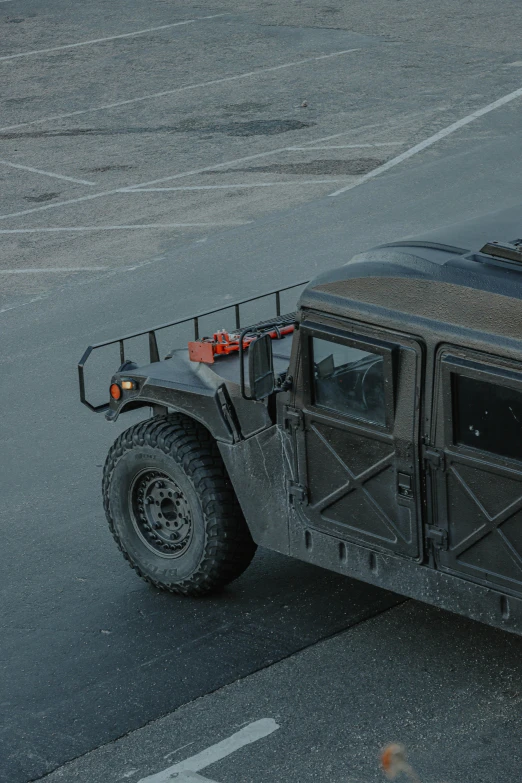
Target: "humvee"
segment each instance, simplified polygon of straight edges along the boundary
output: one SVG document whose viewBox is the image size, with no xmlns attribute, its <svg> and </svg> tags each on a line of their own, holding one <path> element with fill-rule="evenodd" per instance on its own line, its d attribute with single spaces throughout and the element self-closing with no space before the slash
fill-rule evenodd
<svg viewBox="0 0 522 783">
<path fill-rule="evenodd" d="M 284 289 L 261 295 L 274 303 L 274 312 L 256 324 L 242 324 L 243 301 L 225 307 L 234 318 L 233 329 L 221 329 L 225 306 L 214 312 L 216 332 L 207 337 L 199 335 L 203 313 L 138 333 L 148 337 L 149 363 L 140 366 L 125 357 L 125 346 L 135 334 L 88 347 L 79 363 L 80 400 L 113 421 L 123 412 L 146 406 L 152 415 L 121 433 L 110 450 L 103 472 L 103 500 L 110 529 L 122 553 L 139 575 L 157 587 L 193 597 L 219 589 L 239 576 L 249 564 L 258 545 L 519 634 L 522 628 L 522 242 L 513 234 L 460 247 L 450 242 L 421 240 L 393 242 L 357 255 L 345 265 L 320 275 L 304 286 L 295 313 L 280 312 Z M 86 396 L 85 365 L 93 350 L 119 344 L 121 365 L 110 381 L 110 402 L 95 406 Z M 192 341 L 160 358 L 157 332 L 180 323 L 190 323 L 194 331 Z"/>
</svg>

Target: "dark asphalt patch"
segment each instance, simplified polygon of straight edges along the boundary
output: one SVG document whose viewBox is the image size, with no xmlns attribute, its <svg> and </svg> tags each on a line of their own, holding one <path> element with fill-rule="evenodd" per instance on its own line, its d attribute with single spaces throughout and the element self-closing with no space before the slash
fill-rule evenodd
<svg viewBox="0 0 522 783">
<path fill-rule="evenodd" d="M 92 168 L 86 168 L 82 170 L 91 173 L 101 173 L 111 171 L 124 171 L 136 168 L 136 165 L 126 164 L 116 164 L 112 165 L 108 165 Z"/>
<path fill-rule="evenodd" d="M 145 126 L 140 126 L 121 128 L 78 128 L 58 130 L 46 130 L 0 134 L 0 138 L 7 139 L 26 139 L 63 137 L 102 136 L 111 136 L 155 133 L 187 133 L 194 132 L 210 134 L 221 133 L 230 136 L 274 135 L 316 126 L 314 122 L 305 123 L 297 120 L 277 120 L 255 120 L 243 122 L 219 123 L 201 123 L 196 120 L 185 120 L 177 125 Z"/>
<path fill-rule="evenodd" d="M 383 160 L 372 158 L 357 158 L 350 160 L 332 159 L 311 161 L 295 163 L 272 164 L 243 168 L 234 168 L 203 172 L 205 174 L 226 174 L 242 172 L 307 175 L 357 175 L 364 174 L 383 164 Z"/>
<path fill-rule="evenodd" d="M 24 200 L 31 202 L 39 203 L 46 202 L 58 197 L 61 194 L 57 192 L 48 192 L 50 193 L 45 193 L 34 196 L 24 196 Z"/>
</svg>

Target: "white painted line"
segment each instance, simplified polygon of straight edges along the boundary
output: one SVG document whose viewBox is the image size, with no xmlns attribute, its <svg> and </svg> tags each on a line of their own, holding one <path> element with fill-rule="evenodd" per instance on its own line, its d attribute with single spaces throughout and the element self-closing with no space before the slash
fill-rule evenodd
<svg viewBox="0 0 522 783">
<path fill-rule="evenodd" d="M 79 179 L 53 173 L 35 168 L 14 163 L 1 159 L 0 160 L 0 165 L 22 170 L 46 176 L 79 184 L 94 186 L 95 182 Z"/>
<path fill-rule="evenodd" d="M 51 273 L 69 273 L 78 272 L 101 271 L 109 270 L 111 267 L 97 266 L 95 267 L 79 267 L 63 268 L 59 267 L 57 268 L 33 268 L 11 269 L 0 269 L 0 274 L 28 274 Z"/>
<path fill-rule="evenodd" d="M 161 183 L 199 174 L 210 171 L 217 171 L 228 166 L 233 166 L 242 163 L 278 154 L 287 151 L 287 146 L 259 153 L 192 170 L 146 182 L 136 183 L 125 188 L 118 188 L 62 201 L 54 202 L 37 207 L 30 208 L 13 213 L 8 213 L 0 216 L 0 220 L 17 217 L 79 203 L 120 193 L 156 185 Z M 360 130 L 363 128 L 355 128 L 350 131 L 346 131 L 335 136 L 346 135 Z M 316 138 L 317 143 L 333 137 Z"/>
<path fill-rule="evenodd" d="M 371 123 L 351 130 L 338 133 L 307 142 L 303 142 L 303 146 L 308 147 L 308 145 L 312 145 L 318 142 L 327 141 L 345 136 L 355 131 L 359 131 L 371 129 L 377 127 L 382 127 L 381 123 Z M 394 123 L 391 127 L 393 127 L 398 123 Z"/>
<path fill-rule="evenodd" d="M 381 143 L 367 143 L 355 144 L 339 145 L 317 146 L 293 146 L 288 148 L 288 150 L 293 151 L 322 150 L 345 149 L 370 148 L 377 147 L 400 146 L 404 145 L 404 142 L 385 142 Z"/>
<path fill-rule="evenodd" d="M 108 110 L 122 106 L 169 96 L 178 93 L 217 85 L 253 77 L 284 69 L 339 56 L 358 51 L 360 49 L 348 49 L 328 54 L 304 59 L 266 68 L 262 68 L 240 74 L 219 78 L 204 82 L 187 85 L 155 93 L 148 94 L 134 98 L 123 100 L 86 109 L 49 116 L 0 128 L 0 133 L 32 125 L 68 118 L 82 115 L 93 112 Z"/>
<path fill-rule="evenodd" d="M 196 186 L 163 187 L 155 188 L 137 188 L 133 189 L 125 188 L 120 192 L 127 193 L 171 192 L 176 191 L 199 191 L 241 188 L 246 189 L 255 188 L 285 186 L 297 186 L 321 184 L 328 184 L 345 181 L 347 177 L 333 179 L 319 180 L 259 183 L 222 184 L 218 185 Z"/>
<path fill-rule="evenodd" d="M 109 41 L 139 36 L 147 33 L 195 23 L 195 22 L 220 17 L 229 14 L 221 13 L 215 15 L 200 17 L 188 20 L 140 30 L 133 32 L 95 39 L 38 50 L 23 52 L 2 56 L 0 56 L 0 61 L 8 60 L 35 55 L 49 53 L 62 50 L 97 44 Z"/>
<path fill-rule="evenodd" d="M 162 771 L 142 779 L 137 783 L 172 783 L 173 779 L 180 780 L 180 773 L 193 772 L 198 772 L 208 766 L 217 762 L 243 747 L 270 735 L 280 727 L 273 719 L 266 718 L 251 723 L 226 739 Z M 185 780 L 195 780 L 189 777 Z"/>
<path fill-rule="evenodd" d="M 193 744 L 194 744 L 194 741 L 192 741 L 170 752 L 164 756 L 164 759 L 169 759 L 174 755 L 180 751 Z"/>
<path fill-rule="evenodd" d="M 102 231 L 145 229 L 162 229 L 194 227 L 235 226 L 246 225 L 252 221 L 222 221 L 220 222 L 184 223 L 158 224 L 135 224 L 125 225 L 74 227 L 44 227 L 21 229 L 0 229 L 0 234 L 17 234 L 40 233 L 75 232 Z"/>
<path fill-rule="evenodd" d="M 431 146 L 435 144 L 439 141 L 479 118 L 495 110 L 522 96 L 522 87 L 512 92 L 478 110 L 455 122 L 433 135 L 368 173 L 363 176 L 360 182 L 355 184 L 359 184 L 383 173 Z M 335 197 L 356 186 L 354 183 L 330 194 L 331 197 Z"/>
</svg>

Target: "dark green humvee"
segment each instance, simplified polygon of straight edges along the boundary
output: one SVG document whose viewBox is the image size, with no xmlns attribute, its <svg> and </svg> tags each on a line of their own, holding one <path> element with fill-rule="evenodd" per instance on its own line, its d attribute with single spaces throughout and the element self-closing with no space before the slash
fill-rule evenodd
<svg viewBox="0 0 522 783">
<path fill-rule="evenodd" d="M 221 587 L 242 574 L 260 545 L 516 633 L 522 633 L 522 262 L 521 220 L 499 218 L 460 226 L 429 238 L 388 244 L 355 256 L 350 262 L 311 281 L 300 295 L 296 312 L 281 315 L 282 290 L 271 293 L 276 313 L 264 322 L 242 326 L 243 302 L 227 308 L 234 318 L 233 329 L 202 338 L 198 332 L 204 313 L 192 317 L 194 340 L 160 360 L 157 333 L 171 324 L 147 330 L 151 362 L 140 367 L 125 358 L 126 337 L 88 348 L 79 364 L 81 401 L 114 421 L 122 412 L 147 405 L 153 415 L 119 435 L 106 460 L 103 482 L 103 499 L 109 524 L 118 546 L 139 575 L 160 588 L 195 596 Z M 119 342 L 122 364 L 112 379 L 110 403 L 95 407 L 85 398 L 84 365 L 93 350 Z M 226 314 L 216 311 L 215 328 Z"/>
</svg>

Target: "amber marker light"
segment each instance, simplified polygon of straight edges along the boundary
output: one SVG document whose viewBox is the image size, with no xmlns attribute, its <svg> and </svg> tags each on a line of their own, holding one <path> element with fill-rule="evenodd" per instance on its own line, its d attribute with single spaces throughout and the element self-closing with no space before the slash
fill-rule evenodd
<svg viewBox="0 0 522 783">
<path fill-rule="evenodd" d="M 121 382 L 121 386 L 123 390 L 132 390 L 136 388 L 136 384 L 134 381 L 130 380 L 122 380 Z"/>
<path fill-rule="evenodd" d="M 114 383 L 110 385 L 110 394 L 111 398 L 115 400 L 119 400 L 121 397 L 122 392 L 120 387 L 118 384 Z"/>
</svg>

